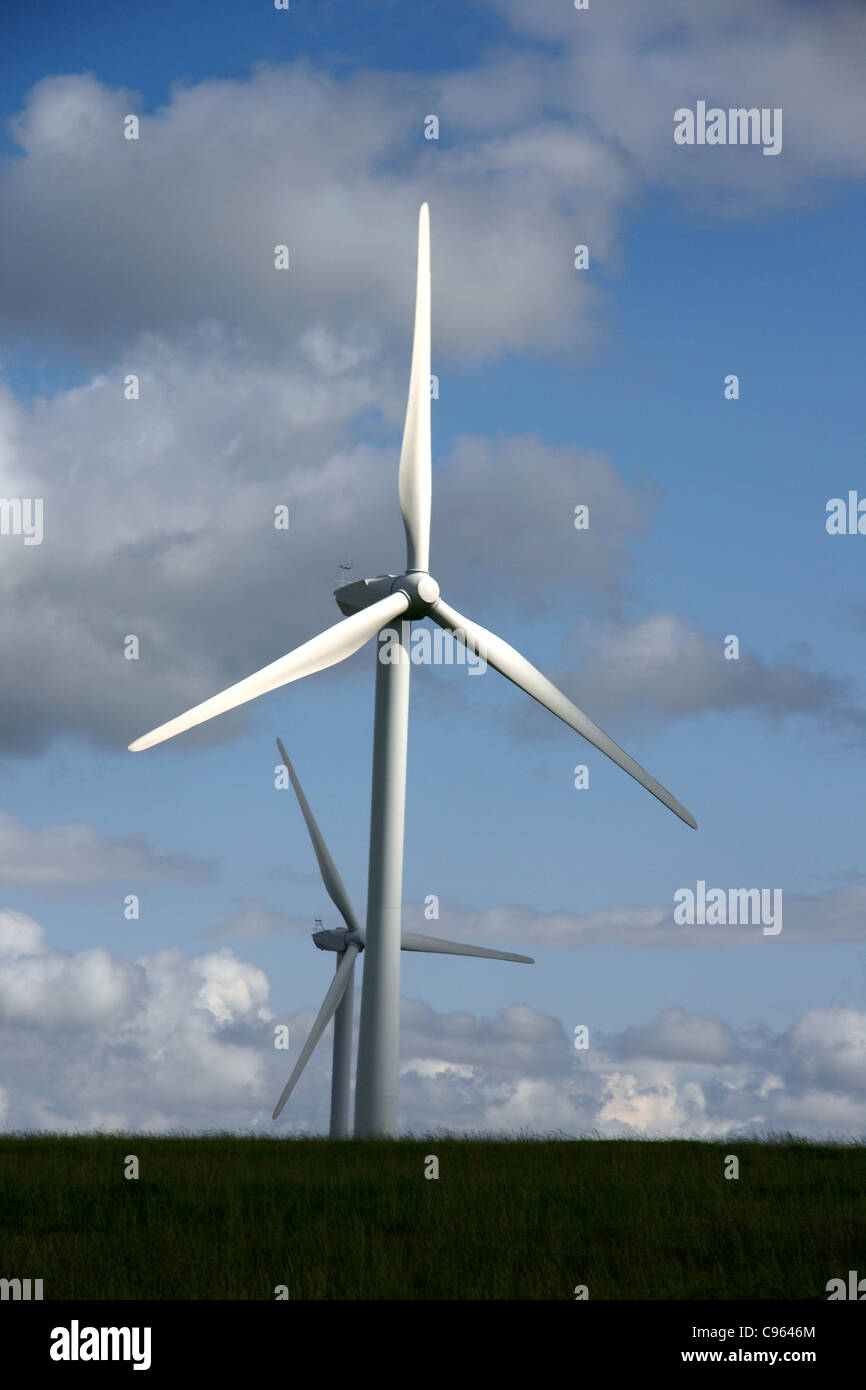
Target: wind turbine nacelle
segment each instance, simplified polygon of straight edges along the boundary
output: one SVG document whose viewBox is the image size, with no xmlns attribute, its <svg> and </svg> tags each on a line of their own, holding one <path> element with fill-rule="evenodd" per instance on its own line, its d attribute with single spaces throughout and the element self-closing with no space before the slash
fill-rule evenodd
<svg viewBox="0 0 866 1390">
<path fill-rule="evenodd" d="M 313 940 L 318 949 L 339 952 L 343 952 L 350 943 L 354 944 L 363 949 L 363 936 L 359 933 L 351 932 L 344 928 L 324 929 L 313 933 Z"/>
<path fill-rule="evenodd" d="M 400 575 L 389 574 L 354 582 L 340 587 L 334 591 L 337 603 L 343 613 L 351 616 L 396 592 L 403 592 L 410 601 L 404 616 L 409 619 L 425 617 L 440 597 L 439 584 L 426 570 L 409 570 Z"/>
<path fill-rule="evenodd" d="M 389 574 L 351 582 L 338 588 L 334 592 L 338 607 L 348 617 L 391 595 L 393 582 L 400 576 Z"/>
</svg>

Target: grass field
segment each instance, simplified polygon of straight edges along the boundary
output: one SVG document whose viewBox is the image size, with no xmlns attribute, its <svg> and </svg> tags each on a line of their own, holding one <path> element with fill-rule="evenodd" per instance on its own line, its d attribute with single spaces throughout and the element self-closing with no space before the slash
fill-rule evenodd
<svg viewBox="0 0 866 1390">
<path fill-rule="evenodd" d="M 758 1142 L 436 1138 L 378 1141 L 270 1138 L 0 1135 L 0 1278 L 43 1278 L 45 1299 L 274 1299 L 276 1285 L 286 1285 L 290 1299 L 574 1299 L 576 1285 L 587 1285 L 589 1299 L 827 1299 L 826 1282 L 855 1268 L 866 1276 L 866 1145 L 816 1145 L 788 1138 Z M 427 1154 L 439 1157 L 439 1179 L 424 1178 Z M 739 1158 L 739 1179 L 724 1178 L 727 1154 Z M 128 1154 L 139 1158 L 139 1179 L 123 1176 Z"/>
</svg>

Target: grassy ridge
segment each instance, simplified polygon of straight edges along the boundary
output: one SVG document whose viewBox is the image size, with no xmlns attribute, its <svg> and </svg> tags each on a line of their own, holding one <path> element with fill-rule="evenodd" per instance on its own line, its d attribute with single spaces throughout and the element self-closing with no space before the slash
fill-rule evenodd
<svg viewBox="0 0 866 1390">
<path fill-rule="evenodd" d="M 866 1276 L 866 1145 L 819 1145 L 791 1139 L 758 1142 L 433 1138 L 380 1141 L 263 1138 L 258 1137 L 0 1136 L 0 1277 L 43 1278 L 45 1299 L 273 1299 L 275 1286 L 285 1283 L 292 1299 L 573 1299 L 575 1285 L 587 1284 L 590 1299 L 826 1299 L 826 1282 L 855 1268 Z M 133 1153 L 140 1161 L 139 1180 L 124 1178 L 124 1158 Z M 739 1156 L 739 1180 L 724 1179 L 725 1154 Z M 439 1180 L 424 1179 L 427 1154 L 439 1156 Z"/>
</svg>

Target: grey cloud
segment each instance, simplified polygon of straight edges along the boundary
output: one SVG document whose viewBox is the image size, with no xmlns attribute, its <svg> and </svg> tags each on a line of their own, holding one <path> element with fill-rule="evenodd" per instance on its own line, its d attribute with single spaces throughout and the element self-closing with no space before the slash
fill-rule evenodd
<svg viewBox="0 0 866 1390">
<path fill-rule="evenodd" d="M 452 572 L 462 587 L 452 600 L 460 610 L 464 588 L 495 611 L 503 606 L 501 592 L 507 591 L 509 608 L 536 615 L 562 605 L 564 595 L 580 591 L 584 608 L 597 602 L 599 592 L 612 601 L 622 597 L 632 566 L 631 547 L 646 533 L 660 494 L 650 481 L 629 489 L 611 460 L 595 451 L 546 445 L 536 434 L 495 440 L 460 436 L 435 473 L 433 531 L 435 569 L 447 598 L 452 599 L 446 584 Z M 590 528 L 575 531 L 575 506 L 589 506 Z M 484 614 L 474 610 L 468 615 L 487 626 Z M 448 519 L 437 527 L 437 517 Z"/>
<path fill-rule="evenodd" d="M 404 1001 L 401 1010 L 401 1047 L 405 1069 L 429 1076 L 441 1068 L 462 1075 L 467 1067 L 481 1066 L 496 1071 L 514 1070 L 532 1075 L 542 1072 L 559 1074 L 567 1071 L 569 1042 L 560 1020 L 542 1016 L 525 1004 L 514 1004 L 492 1019 L 477 1020 L 470 1014 L 437 1015 L 433 1009 L 417 1000 Z"/>
<path fill-rule="evenodd" d="M 674 189 L 687 200 L 713 212 L 748 218 L 760 208 L 814 198 L 821 181 L 861 178 L 866 170 L 866 107 L 860 60 L 866 38 L 866 17 L 861 6 L 849 0 L 817 6 L 778 0 L 732 0 L 723 7 L 697 6 L 686 0 L 664 0 L 659 4 L 606 6 L 579 14 L 553 0 L 525 6 L 521 0 L 499 0 L 499 7 L 518 31 L 528 32 L 547 46 L 548 101 L 574 119 L 589 118 L 598 134 L 624 157 L 635 180 Z M 765 159 L 757 148 L 683 147 L 673 144 L 674 110 L 693 106 L 699 97 L 710 105 L 782 108 L 784 137 L 781 157 Z"/>
<path fill-rule="evenodd" d="M 691 1015 L 679 1008 L 669 1008 L 662 1011 L 654 1022 L 648 1027 L 627 1029 L 616 1038 L 609 1050 L 615 1056 L 652 1058 L 723 1064 L 734 1057 L 734 1036 L 731 1029 L 719 1019 Z"/>
<path fill-rule="evenodd" d="M 801 1079 L 824 1090 L 844 1096 L 866 1098 L 866 1016 L 852 1007 L 815 1010 L 801 1017 L 790 1031 L 789 1044 Z"/>
<path fill-rule="evenodd" d="M 104 884 L 123 883 L 133 887 L 139 882 L 193 881 L 212 876 L 212 869 L 202 861 L 156 849 L 142 835 L 106 836 L 93 827 L 82 823 L 60 825 L 34 830 L 23 826 L 7 813 L 0 811 L 0 887 L 51 894 L 86 891 Z"/>
<path fill-rule="evenodd" d="M 814 894 L 788 893 L 783 886 L 783 926 L 778 936 L 764 937 L 761 925 L 681 925 L 674 922 L 674 893 L 685 886 L 695 890 L 696 883 L 672 884 L 670 903 L 639 905 L 614 905 L 584 913 L 566 910 L 541 912 L 527 905 L 500 905 L 481 911 L 468 910 L 444 898 L 440 900 L 440 916 L 434 928 L 444 937 L 506 948 L 513 946 L 530 955 L 536 948 L 567 951 L 601 943 L 645 947 L 743 948 L 784 949 L 786 945 L 863 941 L 866 912 L 866 881 L 856 880 Z M 424 924 L 424 908 L 415 902 L 406 902 L 403 909 L 406 930 L 430 931 L 430 923 Z M 769 886 L 750 883 L 722 882 L 707 880 L 707 890 Z"/>
<path fill-rule="evenodd" d="M 712 711 L 750 710 L 777 723 L 790 715 L 820 718 L 822 727 L 861 737 L 866 729 L 866 710 L 858 702 L 856 682 L 819 669 L 806 646 L 800 645 L 788 655 L 777 658 L 761 655 L 743 644 L 738 660 L 724 659 L 724 633 L 713 639 L 689 622 L 669 613 L 652 615 L 630 624 L 586 620 L 564 640 L 562 664 L 551 678 L 602 721 L 610 714 L 624 710 L 658 719 L 682 718 Z"/>
<path fill-rule="evenodd" d="M 300 934 L 304 929 L 309 930 L 309 920 L 274 910 L 261 899 L 255 899 L 243 903 L 198 934 L 201 938 L 217 941 L 237 941 L 266 939 L 279 936 Z"/>
</svg>

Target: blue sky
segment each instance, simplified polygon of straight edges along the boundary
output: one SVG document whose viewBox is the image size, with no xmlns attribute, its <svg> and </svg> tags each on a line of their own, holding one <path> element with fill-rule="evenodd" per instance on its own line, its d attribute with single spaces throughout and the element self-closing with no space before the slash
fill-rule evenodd
<svg viewBox="0 0 866 1390">
<path fill-rule="evenodd" d="M 679 3 L 582 13 L 504 3 L 473 6 L 293 6 L 289 12 L 155 8 L 126 17 L 106 6 L 13 16 L 3 73 L 0 496 L 45 496 L 43 545 L 0 535 L 4 581 L 0 857 L 0 1027 L 9 1032 L 0 1122 L 13 1127 L 268 1127 L 287 1061 L 270 1044 L 274 1021 L 290 1021 L 296 1050 L 327 987 L 331 964 L 308 940 L 315 916 L 335 924 L 292 793 L 274 791 L 275 736 L 283 737 L 358 911 L 365 903 L 374 657 L 370 650 L 153 752 L 128 754 L 131 739 L 279 656 L 339 617 L 330 594 L 341 559 L 360 577 L 403 564 L 396 475 L 408 374 L 417 204 L 431 202 L 433 281 L 433 569 L 449 601 L 517 646 L 695 813 L 696 833 L 494 672 L 413 668 L 404 893 L 407 926 L 534 955 L 534 967 L 404 955 L 403 1124 L 722 1134 L 743 1127 L 862 1133 L 866 995 L 863 906 L 864 613 L 860 536 L 827 536 L 826 501 L 865 486 L 862 467 L 863 99 L 849 56 L 862 21 L 855 7 L 760 3 L 696 17 Z M 697 100 L 784 108 L 784 150 L 676 147 L 672 111 Z M 784 930 L 672 926 L 673 893 L 701 879 L 713 887 L 783 889 Z M 327 1125 L 327 1039 L 280 1120 L 284 1132 Z M 72 1084 L 51 1081 L 44 1060 L 64 1040 Z M 293 509 L 289 533 L 268 532 L 268 512 L 283 500 Z M 295 260 L 284 281 L 267 261 L 284 238 Z M 591 498 L 590 533 L 574 532 L 572 504 Z M 127 111 L 142 117 L 137 144 L 116 137 Z M 120 639 L 139 633 L 143 659 L 124 663 Z M 142 374 L 142 399 L 122 402 L 126 372 Z M 440 920 L 421 926 L 425 895 L 440 896 Z M 576 1023 L 590 1025 L 589 1053 L 570 1047 Z M 422 138 L 427 113 L 440 113 L 441 141 Z M 591 269 L 574 271 L 572 247 L 590 245 Z M 140 920 L 123 919 L 125 894 L 141 895 Z M 590 766 L 590 790 L 573 789 L 575 764 Z M 740 637 L 740 662 L 721 656 L 728 633 Z M 472 1026 L 455 1042 L 449 1018 L 466 1014 Z M 741 399 L 724 400 L 724 376 L 734 372 Z"/>
</svg>

